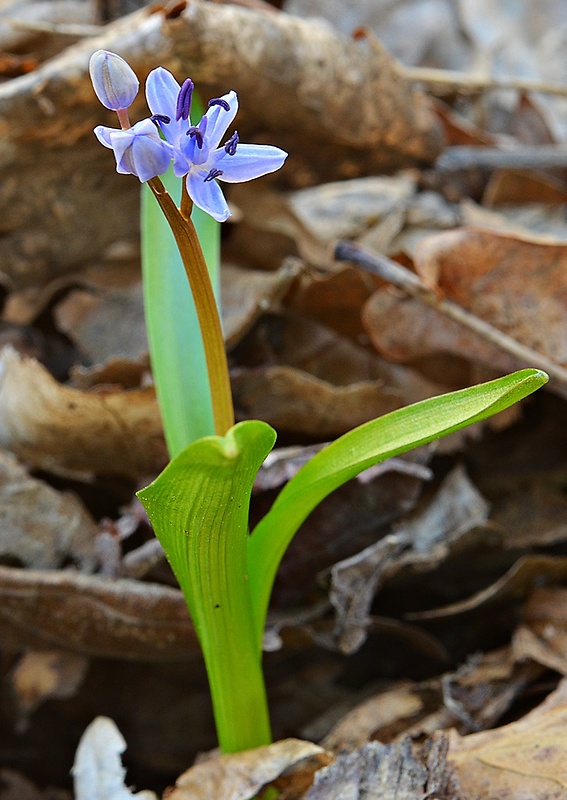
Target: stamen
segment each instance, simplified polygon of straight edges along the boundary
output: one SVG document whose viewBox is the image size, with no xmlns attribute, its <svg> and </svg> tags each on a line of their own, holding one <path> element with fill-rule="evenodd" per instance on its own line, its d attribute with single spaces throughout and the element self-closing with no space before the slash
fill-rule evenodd
<svg viewBox="0 0 567 800">
<path fill-rule="evenodd" d="M 212 168 L 204 179 L 204 182 L 209 182 L 213 180 L 223 174 L 223 170 Z"/>
<path fill-rule="evenodd" d="M 171 118 L 169 116 L 161 114 L 155 114 L 150 117 L 150 119 L 156 126 L 159 130 L 161 124 L 168 124 L 171 122 Z"/>
<path fill-rule="evenodd" d="M 230 106 L 228 102 L 222 98 L 213 98 L 208 101 L 208 106 L 209 108 L 216 105 L 220 105 L 225 111 L 230 111 Z"/>
<path fill-rule="evenodd" d="M 232 156 L 235 155 L 239 141 L 238 131 L 235 131 L 228 141 L 225 143 L 224 148 L 227 154 Z"/>
<path fill-rule="evenodd" d="M 187 132 L 189 136 L 196 139 L 198 148 L 202 149 L 204 140 L 203 133 L 198 126 L 191 126 Z"/>
<path fill-rule="evenodd" d="M 192 95 L 194 88 L 194 84 L 191 79 L 187 78 L 182 85 L 178 95 L 176 107 L 176 120 L 178 121 L 181 119 L 186 120 L 190 117 L 190 112 L 192 99 Z"/>
</svg>

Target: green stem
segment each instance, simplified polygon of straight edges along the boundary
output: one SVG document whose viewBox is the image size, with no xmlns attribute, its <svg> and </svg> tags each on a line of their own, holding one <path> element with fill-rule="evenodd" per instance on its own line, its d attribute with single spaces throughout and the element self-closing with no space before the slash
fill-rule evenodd
<svg viewBox="0 0 567 800">
<path fill-rule="evenodd" d="M 206 264 L 196 231 L 192 221 L 181 214 L 159 178 L 153 178 L 148 183 L 173 232 L 186 272 L 194 299 L 202 335 L 211 392 L 214 426 L 217 435 L 223 435 L 234 425 L 234 415 L 226 354 L 218 310 Z"/>
</svg>

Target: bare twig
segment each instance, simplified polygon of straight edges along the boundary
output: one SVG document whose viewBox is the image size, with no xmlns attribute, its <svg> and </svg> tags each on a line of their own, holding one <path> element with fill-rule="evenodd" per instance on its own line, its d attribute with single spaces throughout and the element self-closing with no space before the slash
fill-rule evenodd
<svg viewBox="0 0 567 800">
<path fill-rule="evenodd" d="M 455 321 L 468 328 L 511 355 L 526 366 L 536 366 L 546 371 L 564 396 L 567 390 L 567 370 L 549 359 L 548 357 L 522 344 L 515 339 L 451 301 L 438 298 L 434 291 L 423 282 L 416 274 L 394 261 L 381 254 L 373 252 L 349 241 L 341 240 L 336 244 L 334 254 L 336 261 L 346 261 L 371 273 L 394 285 L 410 296 L 420 300 Z"/>
<path fill-rule="evenodd" d="M 64 35 L 73 37 L 82 38 L 98 35 L 103 31 L 103 26 L 87 24 L 72 24 L 56 22 L 23 20 L 6 17 L 1 17 L 1 23 L 10 27 L 16 30 L 26 31 L 36 33 L 46 33 L 56 35 Z"/>
<path fill-rule="evenodd" d="M 508 150 L 492 147 L 464 146 L 456 146 L 447 148 L 438 159 L 435 164 L 435 169 L 444 172 L 453 172 L 468 169 L 478 169 L 491 170 L 503 168 L 516 169 L 548 169 L 567 168 L 567 147 L 560 145 L 539 145 L 537 146 L 521 146 Z"/>
<path fill-rule="evenodd" d="M 439 69 L 403 66 L 403 73 L 408 80 L 419 82 L 428 86 L 443 86 L 458 92 L 464 89 L 472 91 L 511 89 L 525 92 L 530 91 L 567 97 L 567 85 L 554 83 L 533 79 L 510 76 L 500 77 L 471 74 Z"/>
</svg>

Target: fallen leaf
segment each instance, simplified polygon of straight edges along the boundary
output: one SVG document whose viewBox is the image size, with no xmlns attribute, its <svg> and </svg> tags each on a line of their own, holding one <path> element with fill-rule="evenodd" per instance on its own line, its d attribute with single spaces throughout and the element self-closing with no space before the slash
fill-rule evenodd
<svg viewBox="0 0 567 800">
<path fill-rule="evenodd" d="M 496 797 L 503 800 L 563 800 L 567 787 L 567 683 L 564 679 L 557 689 L 542 704 L 519 720 L 503 727 L 462 737 L 455 732 L 450 732 L 448 760 L 455 768 L 460 780 L 463 800 L 492 800 Z"/>
<path fill-rule="evenodd" d="M 222 318 L 226 346 L 230 349 L 246 334 L 261 315 L 275 309 L 280 301 L 285 295 L 298 274 L 297 265 L 285 264 L 275 272 L 242 269 L 235 266 L 224 265 L 221 274 Z"/>
<path fill-rule="evenodd" d="M 78 498 L 69 492 L 58 491 L 39 479 L 30 477 L 29 473 L 11 454 L 0 451 L 0 557 L 7 557 L 25 566 L 36 569 L 54 569 L 61 566 L 67 560 L 71 560 L 83 571 L 90 572 L 94 570 L 98 560 L 96 549 L 97 526 Z"/>
<path fill-rule="evenodd" d="M 33 467 L 60 474 L 82 476 L 96 474 L 119 475 L 135 479 L 158 471 L 167 461 L 166 451 L 159 412 L 153 389 L 100 392 L 85 392 L 64 386 L 56 382 L 42 365 L 32 359 L 20 357 L 11 347 L 0 352 L 0 446 L 10 451 Z"/>
<path fill-rule="evenodd" d="M 17 730 L 21 733 L 27 728 L 29 717 L 42 703 L 49 699 L 65 699 L 73 697 L 84 679 L 89 663 L 85 657 L 70 652 L 50 650 L 52 651 L 31 651 L 22 656 L 11 672 L 10 681 L 16 700 L 19 718 L 17 722 Z"/>
<path fill-rule="evenodd" d="M 406 721 L 411 721 L 424 710 L 424 705 L 419 693 L 412 684 L 404 684 L 380 693 L 362 702 L 344 716 L 341 720 L 322 741 L 322 746 L 334 752 L 341 752 L 350 751 L 365 744 L 373 738 L 381 738 L 374 736 L 375 732 L 395 724 L 399 725 Z"/>
<path fill-rule="evenodd" d="M 299 761 L 313 756 L 324 757 L 326 752 L 320 747 L 312 743 L 295 739 L 287 739 L 276 743 L 235 754 L 220 755 L 209 759 L 203 763 L 195 765 L 177 779 L 175 787 L 168 791 L 168 800 L 212 800 L 216 798 L 224 800 L 248 800 L 256 795 L 261 788 L 275 780 L 285 770 Z"/>
<path fill-rule="evenodd" d="M 354 427 L 400 407 L 399 398 L 391 391 L 385 389 L 381 381 L 356 383 L 348 386 L 335 386 L 308 373 L 288 366 L 275 366 L 254 370 L 239 370 L 233 374 L 232 384 L 236 411 L 241 418 L 257 418 L 267 422 L 279 431 L 289 431 L 306 434 L 321 439 L 338 436 Z"/>
<path fill-rule="evenodd" d="M 438 609 L 407 614 L 407 618 L 412 620 L 425 619 L 433 619 L 465 613 L 471 610 L 498 603 L 510 598 L 517 598 L 525 595 L 534 586 L 535 582 L 544 579 L 561 579 L 567 577 L 567 557 L 547 555 L 529 555 L 521 558 L 497 581 L 485 589 L 466 599 Z"/>
<path fill-rule="evenodd" d="M 567 362 L 567 244 L 546 244 L 478 229 L 464 229 L 442 234 L 422 241 L 416 253 L 416 270 L 428 285 L 434 287 L 445 296 L 524 344 L 561 364 Z"/>
<path fill-rule="evenodd" d="M 67 335 L 76 346 L 88 364 L 101 364 L 112 358 L 120 357 L 135 360 L 145 356 L 148 348 L 144 316 L 141 280 L 128 287 L 114 288 L 95 293 L 84 289 L 74 289 L 54 308 L 54 316 L 58 329 Z"/>
<path fill-rule="evenodd" d="M 200 651 L 181 591 L 169 587 L 133 580 L 104 578 L 65 571 L 38 571 L 0 566 L 0 633 L 4 646 L 15 652 L 26 648 L 47 649 L 55 646 L 85 655 L 155 661 L 182 660 Z"/>
<path fill-rule="evenodd" d="M 514 632 L 512 646 L 517 659 L 531 659 L 567 677 L 567 589 L 560 587 L 536 587 L 521 609 L 522 624 Z"/>
<path fill-rule="evenodd" d="M 368 616 L 376 591 L 384 582 L 404 569 L 415 567 L 421 571 L 432 570 L 446 558 L 448 553 L 478 526 L 483 524 L 488 519 L 488 506 L 461 468 L 455 468 L 445 480 L 435 498 L 422 513 L 410 520 L 399 524 L 392 533 L 354 556 L 334 565 L 331 570 L 330 598 L 337 614 L 335 632 L 341 651 L 348 653 L 356 651 L 363 643 L 367 634 Z"/>
</svg>

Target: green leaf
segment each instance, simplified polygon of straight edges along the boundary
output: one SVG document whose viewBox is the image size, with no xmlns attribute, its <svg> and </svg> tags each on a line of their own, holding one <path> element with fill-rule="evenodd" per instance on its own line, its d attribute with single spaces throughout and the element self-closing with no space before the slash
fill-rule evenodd
<svg viewBox="0 0 567 800">
<path fill-rule="evenodd" d="M 344 435 L 320 452 L 305 465 L 283 489 L 270 510 L 255 528 L 249 540 L 249 553 L 250 585 L 259 633 L 263 631 L 273 583 L 280 561 L 298 528 L 315 507 L 334 490 L 367 468 L 386 459 L 451 433 L 503 410 L 530 394 L 547 382 L 548 376 L 544 372 L 532 369 L 525 369 L 494 381 L 426 400 L 393 412 L 360 426 Z"/>
<path fill-rule="evenodd" d="M 170 457 L 174 456 L 192 441 L 215 432 L 207 366 L 195 305 L 180 254 L 169 224 L 156 202 L 148 185 L 142 185 L 141 211 L 142 263 L 145 313 L 153 375 Z M 220 279 L 220 224 L 195 206 L 192 216 L 200 241 L 218 303 Z M 161 179 L 178 206 L 180 201 L 182 179 L 176 178 L 171 168 Z M 203 112 L 198 100 L 194 94 L 193 110 L 197 119 Z"/>
<path fill-rule="evenodd" d="M 232 752 L 268 743 L 270 739 L 269 721 L 261 665 L 261 647 L 252 609 L 247 561 L 248 520 L 250 495 L 257 472 L 275 442 L 276 434 L 270 426 L 260 421 L 246 421 L 234 426 L 224 437 L 212 436 L 194 442 L 177 455 L 152 484 L 138 493 L 184 594 L 202 647 L 210 683 L 220 743 L 225 752 Z"/>
</svg>

